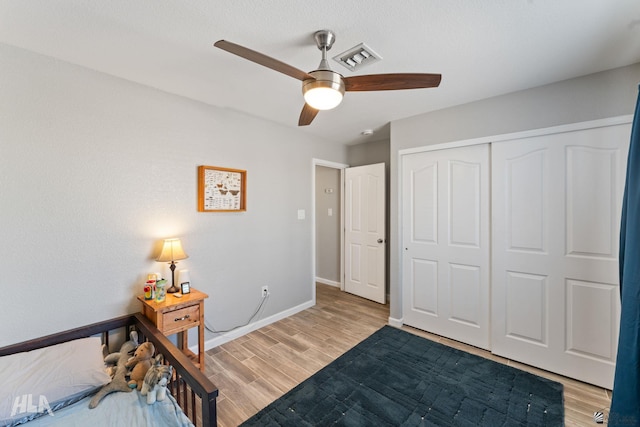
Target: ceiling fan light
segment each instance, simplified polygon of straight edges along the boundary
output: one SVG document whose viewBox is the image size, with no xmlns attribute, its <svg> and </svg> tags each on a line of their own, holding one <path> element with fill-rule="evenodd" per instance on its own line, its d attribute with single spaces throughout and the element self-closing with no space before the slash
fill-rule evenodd
<svg viewBox="0 0 640 427">
<path fill-rule="evenodd" d="M 306 103 L 313 108 L 319 110 L 328 110 L 336 107 L 341 103 L 345 89 L 341 74 L 326 70 L 319 70 L 308 73 L 316 78 L 303 81 L 303 95 Z"/>
<path fill-rule="evenodd" d="M 343 96 L 338 90 L 328 87 L 316 87 L 306 91 L 304 95 L 305 102 L 310 106 L 318 110 L 327 110 L 335 108 L 341 103 Z"/>
</svg>

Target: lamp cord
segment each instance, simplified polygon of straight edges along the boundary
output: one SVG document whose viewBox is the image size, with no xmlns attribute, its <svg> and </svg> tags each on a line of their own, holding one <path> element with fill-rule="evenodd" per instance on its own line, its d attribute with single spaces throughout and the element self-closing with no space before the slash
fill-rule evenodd
<svg viewBox="0 0 640 427">
<path fill-rule="evenodd" d="M 239 328 L 246 326 L 251 323 L 256 316 L 260 313 L 269 297 L 269 295 L 265 296 L 262 300 L 256 309 L 247 322 L 241 325 L 235 326 L 229 329 L 225 330 L 217 330 L 212 326 L 210 326 L 205 317 L 205 329 L 213 333 L 223 333 L 230 332 Z"/>
</svg>

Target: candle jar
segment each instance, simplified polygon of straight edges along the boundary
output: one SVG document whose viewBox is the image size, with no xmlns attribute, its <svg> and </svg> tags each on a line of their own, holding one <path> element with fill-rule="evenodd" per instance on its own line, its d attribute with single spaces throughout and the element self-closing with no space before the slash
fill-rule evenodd
<svg viewBox="0 0 640 427">
<path fill-rule="evenodd" d="M 161 302 L 165 301 L 166 295 L 166 280 L 162 279 L 163 280 L 158 280 L 156 283 L 156 302 Z"/>
</svg>

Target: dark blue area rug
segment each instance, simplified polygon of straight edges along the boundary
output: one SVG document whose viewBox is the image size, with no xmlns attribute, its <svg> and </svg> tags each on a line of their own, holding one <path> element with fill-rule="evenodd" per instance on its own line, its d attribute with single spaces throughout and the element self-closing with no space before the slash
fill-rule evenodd
<svg viewBox="0 0 640 427">
<path fill-rule="evenodd" d="M 564 422 L 563 389 L 562 384 L 428 340 L 389 326 L 385 326 L 327 366 L 246 421 L 243 426 L 428 426 L 562 426 Z"/>
</svg>

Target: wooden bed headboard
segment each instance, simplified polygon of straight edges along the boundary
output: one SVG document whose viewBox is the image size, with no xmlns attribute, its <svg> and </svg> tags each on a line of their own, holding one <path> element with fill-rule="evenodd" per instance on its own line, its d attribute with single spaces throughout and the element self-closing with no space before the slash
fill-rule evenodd
<svg viewBox="0 0 640 427">
<path fill-rule="evenodd" d="M 137 313 L 103 321 L 0 348 L 0 356 L 23 352 L 62 343 L 76 339 L 98 335 L 102 335 L 103 343 L 108 344 L 110 334 L 124 330 L 127 336 L 131 326 L 138 331 L 140 343 L 146 340 L 153 342 L 157 353 L 163 354 L 165 363 L 172 365 L 174 369 L 174 377 L 168 387 L 171 393 L 190 420 L 197 426 L 217 426 L 216 399 L 218 395 L 218 390 L 212 382 L 165 336 L 147 319 L 141 314 Z"/>
</svg>

